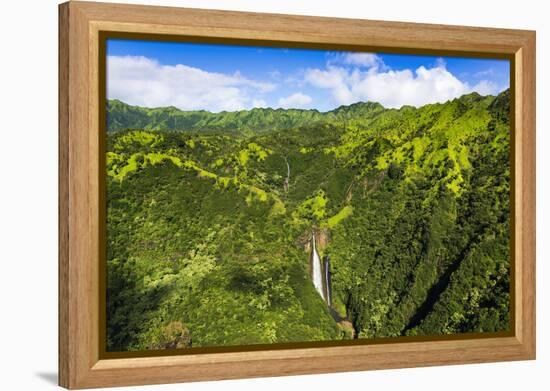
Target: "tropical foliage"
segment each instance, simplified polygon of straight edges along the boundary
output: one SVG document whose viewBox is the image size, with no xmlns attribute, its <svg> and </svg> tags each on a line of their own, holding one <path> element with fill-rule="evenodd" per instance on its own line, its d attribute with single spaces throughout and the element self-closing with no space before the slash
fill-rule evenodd
<svg viewBox="0 0 550 391">
<path fill-rule="evenodd" d="M 255 109 L 237 112 L 183 112 L 175 108 L 149 109 L 129 106 L 119 101 L 108 102 L 107 169 L 107 313 L 108 350 L 133 350 L 272 343 L 418 335 L 431 335 L 508 330 L 510 322 L 510 203 L 510 148 L 509 91 L 496 97 L 471 94 L 445 103 L 388 110 L 375 103 L 358 103 L 325 113 L 312 110 Z M 308 243 L 314 231 L 320 239 L 318 251 L 331 258 L 333 308 L 328 308 L 313 286 L 309 272 Z"/>
</svg>

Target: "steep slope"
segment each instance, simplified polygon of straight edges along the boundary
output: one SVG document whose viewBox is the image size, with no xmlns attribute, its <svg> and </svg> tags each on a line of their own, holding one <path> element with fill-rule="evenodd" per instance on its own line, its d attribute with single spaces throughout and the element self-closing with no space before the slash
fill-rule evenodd
<svg viewBox="0 0 550 391">
<path fill-rule="evenodd" d="M 353 335 L 335 321 L 348 316 L 359 338 L 507 330 L 509 326 L 509 232 L 510 152 L 509 95 L 507 91 L 495 98 L 470 94 L 446 103 L 389 110 L 375 103 L 360 103 L 323 113 L 313 111 L 260 109 L 234 113 L 181 112 L 174 109 L 141 109 L 110 101 L 110 126 L 121 128 L 108 134 L 107 158 L 108 218 L 108 346 L 112 351 L 342 339 Z M 316 233 L 319 254 L 331 258 L 334 316 L 316 292 L 308 271 L 310 233 Z"/>
<path fill-rule="evenodd" d="M 407 108 L 382 114 L 368 123 L 365 129 L 351 130 L 344 135 L 345 142 L 334 149 L 336 156 L 360 172 L 352 186 L 354 214 L 334 231 L 330 250 L 335 270 L 333 286 L 350 313 L 359 337 L 382 337 L 402 335 L 425 335 L 463 332 L 508 330 L 509 324 L 509 153 L 508 92 L 496 98 L 472 94 L 442 105 L 430 105 L 417 110 Z"/>
</svg>

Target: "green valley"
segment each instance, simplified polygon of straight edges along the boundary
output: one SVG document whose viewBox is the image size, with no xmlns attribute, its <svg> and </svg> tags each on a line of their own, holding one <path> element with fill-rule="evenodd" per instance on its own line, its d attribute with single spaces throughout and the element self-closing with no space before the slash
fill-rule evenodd
<svg viewBox="0 0 550 391">
<path fill-rule="evenodd" d="M 293 109 L 255 109 L 232 112 L 182 111 L 175 108 L 142 108 L 111 99 L 107 105 L 106 181 L 107 197 L 107 351 L 120 351 L 411 336 L 504 331 L 510 329 L 510 97 L 508 89 L 497 96 L 466 95 L 445 103 L 388 110 L 376 102 L 357 103 L 327 112 Z M 320 257 L 330 257 L 332 299 L 329 307 L 313 286 L 309 261 L 313 234 Z"/>
</svg>

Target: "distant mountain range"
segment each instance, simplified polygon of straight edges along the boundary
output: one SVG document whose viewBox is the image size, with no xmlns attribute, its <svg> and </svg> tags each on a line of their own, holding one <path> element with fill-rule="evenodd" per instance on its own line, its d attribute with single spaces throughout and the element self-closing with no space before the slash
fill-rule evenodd
<svg viewBox="0 0 550 391">
<path fill-rule="evenodd" d="M 316 110 L 289 109 L 256 108 L 248 110 L 214 113 L 202 110 L 194 111 L 183 111 L 175 107 L 147 108 L 129 105 L 119 100 L 109 100 L 107 107 L 107 122 L 109 131 L 115 131 L 125 129 L 167 130 L 189 130 L 209 132 L 225 131 L 229 133 L 236 133 L 246 135 L 263 133 L 272 130 L 300 127 L 319 122 L 333 121 L 340 121 L 346 116 L 363 116 L 384 110 L 383 106 L 377 103 L 357 103 L 347 106 L 343 106 L 328 112 L 320 112 Z"/>
<path fill-rule="evenodd" d="M 107 101 L 107 128 L 109 132 L 127 129 L 195 131 L 206 132 L 217 132 L 222 131 L 232 134 L 238 134 L 247 136 L 264 133 L 273 130 L 302 127 L 321 122 L 342 123 L 351 120 L 369 117 L 385 111 L 403 113 L 418 110 L 411 106 L 404 106 L 399 109 L 385 109 L 381 104 L 373 102 L 359 102 L 349 105 L 345 105 L 327 112 L 321 112 L 317 110 L 291 109 L 256 108 L 248 110 L 215 113 L 203 110 L 184 111 L 172 106 L 168 107 L 150 108 L 130 105 L 116 99 Z M 466 104 L 470 104 L 486 98 L 474 92 L 453 100 Z M 498 95 L 502 98 L 509 96 L 509 89 Z"/>
</svg>

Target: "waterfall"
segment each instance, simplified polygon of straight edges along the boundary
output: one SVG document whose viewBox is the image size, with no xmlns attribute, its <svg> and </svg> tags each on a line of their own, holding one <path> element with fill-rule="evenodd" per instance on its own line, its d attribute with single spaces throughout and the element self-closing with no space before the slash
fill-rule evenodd
<svg viewBox="0 0 550 391">
<path fill-rule="evenodd" d="M 325 297 L 323 285 L 323 278 L 321 262 L 320 258 L 316 250 L 315 235 L 312 235 L 312 268 L 313 282 L 316 289 L 323 299 L 325 301 Z"/>
</svg>

